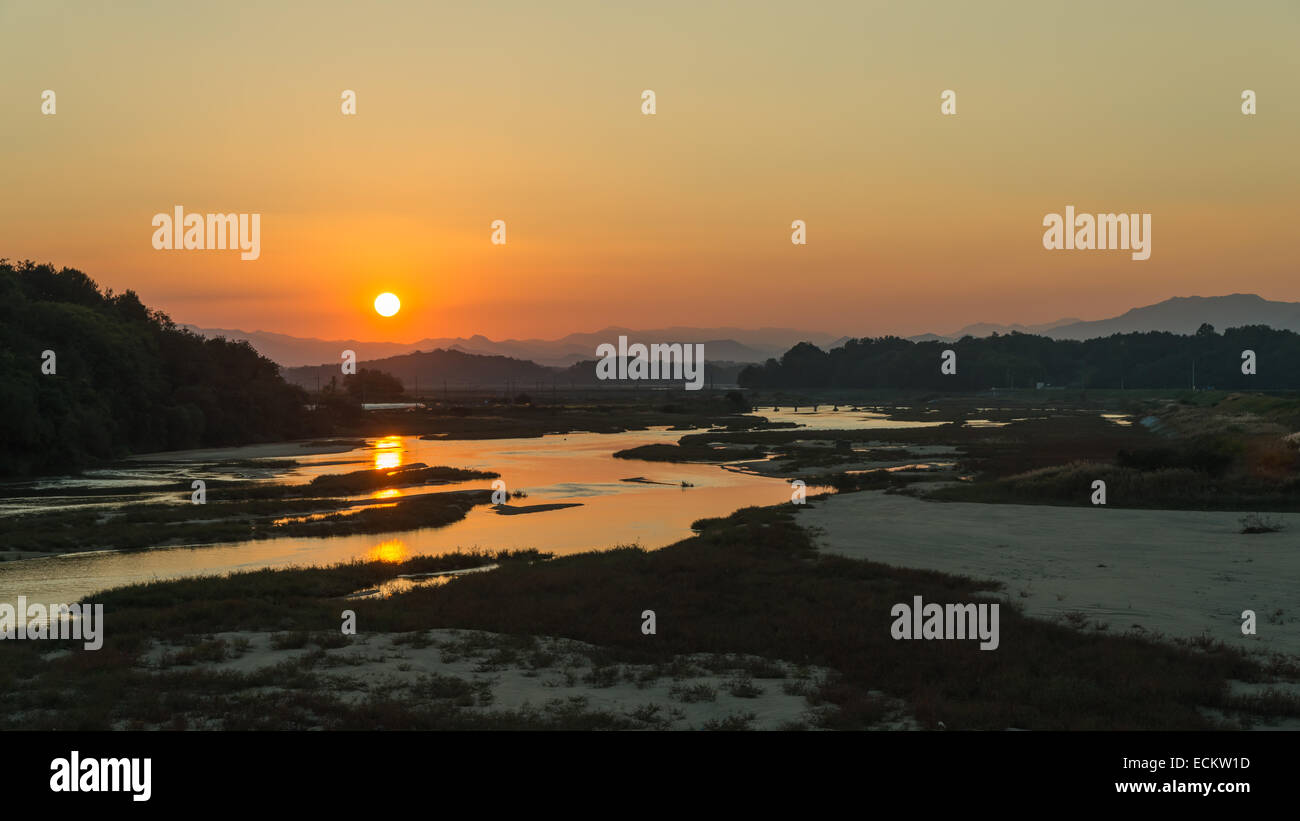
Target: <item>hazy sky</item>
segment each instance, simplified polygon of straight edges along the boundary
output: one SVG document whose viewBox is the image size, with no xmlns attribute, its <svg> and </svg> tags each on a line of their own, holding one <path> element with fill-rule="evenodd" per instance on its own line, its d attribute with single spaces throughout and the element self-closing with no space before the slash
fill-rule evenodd
<svg viewBox="0 0 1300 821">
<path fill-rule="evenodd" d="M 1255 292 L 1272 299 L 1300 300 L 1296 217 L 1300 173 L 1300 5 L 1294 2 L 1078 2 L 536 3 L 104 3 L 0 1 L 0 256 L 80 268 L 106 287 L 128 289 L 183 323 L 321 337 L 408 340 L 429 336 L 549 337 L 608 326 L 777 325 L 856 335 L 950 331 L 973 321 L 1041 323 L 1064 316 L 1098 318 L 1172 296 Z M 1136 262 L 1125 252 L 1044 250 L 1043 217 L 1070 204 L 1082 212 L 1152 213 L 1152 258 Z M 151 217 L 177 205 L 189 211 L 261 213 L 261 257 L 242 262 L 237 251 L 155 251 Z M 370 303 L 381 290 L 399 294 L 404 309 L 391 320 L 377 317 Z M 939 114 L 943 89 L 957 91 L 957 116 Z M 490 223 L 507 221 L 507 245 L 490 244 Z M 807 246 L 789 242 L 794 219 L 807 221 Z M 342 90 L 357 91 L 357 115 L 340 113 Z M 1258 114 L 1241 114 L 1242 90 L 1258 93 Z M 45 88 L 57 92 L 57 114 L 40 113 Z M 657 94 L 657 114 L 641 114 L 642 90 Z"/>
</svg>

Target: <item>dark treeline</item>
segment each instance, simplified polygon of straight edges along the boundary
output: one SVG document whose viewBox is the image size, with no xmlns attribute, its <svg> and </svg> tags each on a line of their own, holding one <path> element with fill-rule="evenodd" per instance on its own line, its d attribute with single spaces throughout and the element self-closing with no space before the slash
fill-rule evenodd
<svg viewBox="0 0 1300 821">
<path fill-rule="evenodd" d="M 669 373 L 671 378 L 627 380 L 601 380 L 598 375 L 599 360 L 594 359 L 577 362 L 560 372 L 558 384 L 567 385 L 626 387 L 632 386 L 649 387 L 682 387 L 683 378 L 672 379 L 673 360 L 661 359 L 659 366 L 661 374 Z M 702 381 L 704 386 L 729 385 L 737 385 L 737 377 L 744 365 L 727 361 L 711 362 L 706 359 L 703 369 Z M 630 363 L 633 358 L 625 358 L 624 363 Z M 707 357 L 708 346 L 704 349 Z M 628 364 L 621 366 L 627 368 Z"/>
<path fill-rule="evenodd" d="M 1004 387 L 1033 388 L 1040 382 L 1057 387 L 1175 389 L 1195 387 L 1225 390 L 1267 390 L 1300 388 L 1300 335 L 1259 325 L 1233 328 L 1218 334 L 1211 325 L 1203 325 L 1196 334 L 1188 336 L 1162 332 L 1120 334 L 1083 341 L 1059 340 L 1016 332 L 982 338 L 967 337 L 955 342 L 914 342 L 896 337 L 852 340 L 828 353 L 809 343 L 799 343 L 780 358 L 744 368 L 739 377 L 741 387 L 764 389 L 825 388 L 878 388 L 970 391 Z M 941 352 L 950 349 L 956 353 L 956 374 L 941 374 Z M 1243 352 L 1250 349 L 1256 355 L 1256 374 L 1243 374 Z"/>
<path fill-rule="evenodd" d="M 289 438 L 311 432 L 303 392 L 280 378 L 277 365 L 256 353 L 247 343 L 204 338 L 177 327 L 165 314 L 146 308 L 134 292 L 102 292 L 93 280 L 78 270 L 0 260 L 0 461 L 0 476 L 68 470 L 131 453 L 204 446 L 220 446 Z M 43 373 L 44 351 L 54 352 L 54 374 Z"/>
</svg>

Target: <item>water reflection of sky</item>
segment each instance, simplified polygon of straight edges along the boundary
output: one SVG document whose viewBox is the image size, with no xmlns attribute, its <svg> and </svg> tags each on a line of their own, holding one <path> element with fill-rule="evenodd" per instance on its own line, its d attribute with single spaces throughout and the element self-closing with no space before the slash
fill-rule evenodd
<svg viewBox="0 0 1300 821">
<path fill-rule="evenodd" d="M 709 464 L 675 464 L 611 458 L 613 451 L 658 442 L 675 442 L 684 431 L 651 430 L 616 434 L 569 433 L 535 438 L 491 440 L 422 440 L 416 437 L 383 437 L 351 452 L 295 456 L 296 466 L 278 480 L 304 483 L 319 475 L 366 468 L 391 469 L 418 463 L 497 471 L 510 491 L 522 490 L 527 496 L 510 500 L 515 506 L 573 500 L 582 506 L 514 516 L 497 515 L 489 505 L 476 507 L 462 520 L 449 526 L 380 534 L 259 540 L 190 548 L 165 548 L 127 552 L 94 552 L 97 546 L 87 544 L 85 553 L 0 564 L 0 601 L 15 601 L 18 594 L 53 601 L 78 601 L 100 589 L 136 582 L 268 567 L 330 563 L 362 558 L 397 562 L 414 555 L 476 549 L 536 549 L 562 554 L 633 543 L 656 548 L 690 536 L 689 524 L 698 519 L 726 514 L 743 506 L 776 504 L 791 499 L 785 480 L 722 470 Z M 463 489 L 491 489 L 491 478 L 442 485 L 387 489 L 357 496 L 354 500 L 383 503 L 416 493 Z M 190 475 L 185 462 L 156 468 L 155 477 Z M 620 480 L 639 476 L 660 484 L 631 483 Z M 229 458 L 253 458 L 241 449 L 233 449 Z M 681 488 L 683 480 L 695 487 Z"/>
<path fill-rule="evenodd" d="M 486 440 L 422 439 L 410 436 L 385 436 L 347 452 L 300 455 L 278 459 L 298 463 L 286 472 L 257 468 L 241 468 L 242 479 L 309 483 L 315 476 L 365 468 L 392 469 L 419 463 L 497 472 L 510 492 L 522 490 L 527 496 L 510 501 L 516 505 L 572 501 L 581 506 L 505 517 L 486 505 L 473 508 L 464 519 L 449 526 L 380 534 L 247 541 L 191 548 L 164 548 L 129 552 L 99 551 L 89 543 L 85 553 L 0 564 L 0 601 L 15 601 L 18 595 L 49 602 L 82 600 L 99 589 L 146 581 L 260 568 L 332 563 L 360 558 L 399 562 L 411 556 L 465 550 L 534 549 L 563 554 L 635 544 L 654 549 L 691 535 L 690 524 L 699 519 L 726 515 L 742 507 L 790 502 L 791 489 L 785 480 L 699 463 L 676 464 L 611 458 L 613 452 L 646 444 L 672 443 L 689 431 L 659 429 L 614 434 L 572 433 L 529 438 Z M 760 415 L 775 421 L 795 421 L 812 429 L 917 427 L 936 423 L 894 422 L 877 413 L 843 410 L 836 412 L 824 405 L 817 413 L 761 410 Z M 231 470 L 214 468 L 215 456 L 209 452 L 188 460 L 131 465 L 122 480 L 173 481 L 204 475 L 231 478 Z M 353 497 L 356 501 L 385 502 L 413 494 L 463 489 L 491 489 L 491 478 L 433 486 L 387 489 Z M 219 455 L 231 459 L 265 458 L 265 446 L 231 449 Z M 188 495 L 176 491 L 166 497 L 187 504 Z M 112 483 L 116 474 L 108 472 L 100 481 Z M 639 476 L 649 482 L 625 482 Z"/>
<path fill-rule="evenodd" d="M 890 419 L 886 413 L 864 410 L 853 410 L 852 406 L 842 405 L 820 404 L 814 413 L 812 405 L 801 406 L 797 412 L 792 406 L 785 406 L 776 411 L 770 406 L 760 406 L 756 415 L 761 416 L 772 422 L 792 422 L 811 429 L 842 429 L 849 430 L 872 429 L 920 428 L 946 424 L 938 421 L 911 421 Z"/>
</svg>

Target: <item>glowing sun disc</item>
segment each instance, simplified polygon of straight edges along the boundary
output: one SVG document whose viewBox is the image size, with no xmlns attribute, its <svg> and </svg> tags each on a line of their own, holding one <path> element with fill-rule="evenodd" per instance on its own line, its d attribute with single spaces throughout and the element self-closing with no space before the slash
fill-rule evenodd
<svg viewBox="0 0 1300 821">
<path fill-rule="evenodd" d="M 387 317 L 395 315 L 400 309 L 400 301 L 397 296 L 391 293 L 385 292 L 376 297 L 374 304 L 375 311 L 383 316 Z"/>
</svg>

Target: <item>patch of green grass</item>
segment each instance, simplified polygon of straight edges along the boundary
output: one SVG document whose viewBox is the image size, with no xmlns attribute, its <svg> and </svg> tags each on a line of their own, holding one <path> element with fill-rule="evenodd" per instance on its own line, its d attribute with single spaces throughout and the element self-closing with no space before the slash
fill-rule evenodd
<svg viewBox="0 0 1300 821">
<path fill-rule="evenodd" d="M 310 634 L 304 630 L 281 633 L 277 633 L 270 636 L 270 643 L 273 648 L 277 650 L 302 649 L 307 645 L 310 639 Z"/>
<path fill-rule="evenodd" d="M 692 703 L 716 700 L 716 689 L 708 684 L 698 683 L 693 685 L 677 684 L 670 689 L 670 696 L 686 703 Z"/>
<path fill-rule="evenodd" d="M 764 693 L 763 688 L 756 686 L 749 678 L 737 678 L 727 682 L 726 687 L 728 692 L 733 696 L 739 698 L 756 698 Z"/>
<path fill-rule="evenodd" d="M 607 666 L 593 666 L 590 672 L 583 677 L 583 682 L 597 688 L 607 688 L 616 685 L 622 678 L 622 668 L 616 665 Z"/>
<path fill-rule="evenodd" d="M 437 674 L 428 674 L 420 677 L 412 687 L 412 697 L 424 699 L 447 699 L 460 706 L 473 706 L 476 702 L 476 688 L 472 683 L 454 676 Z"/>
<path fill-rule="evenodd" d="M 409 646 L 414 649 L 422 649 L 430 646 L 435 643 L 432 637 L 427 630 L 421 630 L 401 634 L 391 637 L 391 644 L 395 646 Z"/>
<path fill-rule="evenodd" d="M 313 631 L 310 636 L 310 642 L 317 647 L 324 649 L 336 649 L 352 645 L 352 637 L 337 630 Z"/>
<path fill-rule="evenodd" d="M 212 639 L 199 642 L 191 646 L 182 648 L 172 656 L 172 662 L 177 665 L 186 665 L 221 662 L 229 656 L 229 649 L 227 643 L 220 639 Z"/>
<path fill-rule="evenodd" d="M 706 720 L 702 726 L 703 731 L 739 731 L 752 729 L 752 723 L 758 716 L 752 712 L 746 712 L 729 715 L 723 718 Z"/>
</svg>

